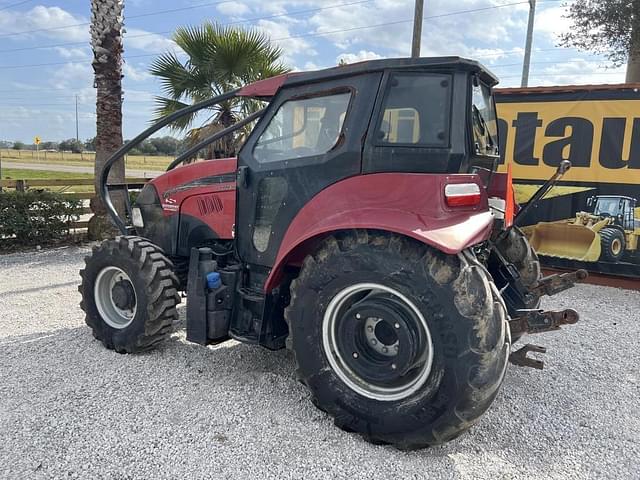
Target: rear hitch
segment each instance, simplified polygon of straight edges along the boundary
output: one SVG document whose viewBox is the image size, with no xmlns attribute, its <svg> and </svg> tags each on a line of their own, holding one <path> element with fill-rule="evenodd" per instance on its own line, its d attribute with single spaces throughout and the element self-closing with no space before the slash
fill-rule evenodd
<svg viewBox="0 0 640 480">
<path fill-rule="evenodd" d="M 512 336 L 520 336 L 526 333 L 540 333 L 559 330 L 562 325 L 574 324 L 578 322 L 579 316 L 575 310 L 569 309 L 562 311 L 518 310 L 518 315 L 515 319 L 510 320 L 509 324 Z M 539 360 L 533 359 L 527 356 L 528 352 L 546 353 L 546 348 L 539 346 L 528 344 L 518 350 L 510 354 L 509 361 L 515 365 L 539 369 L 543 369 L 545 363 Z"/>
<path fill-rule="evenodd" d="M 544 361 L 534 359 L 527 356 L 528 352 L 546 353 L 546 348 L 539 346 L 530 344 L 526 344 L 518 350 L 510 354 L 509 361 L 514 365 L 538 369 L 541 370 L 544 368 Z"/>
<path fill-rule="evenodd" d="M 520 336 L 527 333 L 532 334 L 559 330 L 562 325 L 576 324 L 580 317 L 574 309 L 567 309 L 563 311 L 546 311 L 534 309 L 529 310 L 518 310 L 516 318 L 510 320 L 509 324 L 512 336 Z"/>
<path fill-rule="evenodd" d="M 574 272 L 550 275 L 542 278 L 535 287 L 531 289 L 532 293 L 541 296 L 545 295 L 552 296 L 571 288 L 578 282 L 585 280 L 588 276 L 588 271 L 580 269 Z"/>
</svg>

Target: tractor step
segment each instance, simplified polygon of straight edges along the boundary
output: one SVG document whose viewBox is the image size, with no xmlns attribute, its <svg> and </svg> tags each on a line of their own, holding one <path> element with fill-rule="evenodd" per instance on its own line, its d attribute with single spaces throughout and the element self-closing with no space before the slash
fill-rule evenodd
<svg viewBox="0 0 640 480">
<path fill-rule="evenodd" d="M 529 344 L 527 344 L 516 351 L 511 353 L 509 357 L 509 362 L 515 365 L 542 370 L 544 367 L 544 362 L 527 356 L 528 352 L 534 352 L 543 354 L 547 351 L 545 347 Z"/>
<path fill-rule="evenodd" d="M 519 337 L 527 333 L 531 334 L 547 332 L 559 330 L 563 325 L 576 324 L 579 319 L 578 313 L 572 309 L 568 309 L 561 311 L 547 311 L 532 309 L 530 310 L 518 310 L 515 318 L 509 321 L 509 324 L 512 336 Z"/>
</svg>

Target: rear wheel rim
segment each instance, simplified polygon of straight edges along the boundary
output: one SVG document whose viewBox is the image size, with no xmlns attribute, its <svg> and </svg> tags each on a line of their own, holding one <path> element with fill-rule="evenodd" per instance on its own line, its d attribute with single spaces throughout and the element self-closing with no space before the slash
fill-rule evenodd
<svg viewBox="0 0 640 480">
<path fill-rule="evenodd" d="M 101 317 L 106 324 L 115 329 L 123 329 L 127 327 L 132 323 L 137 311 L 137 296 L 132 282 L 128 274 L 121 269 L 115 266 L 109 266 L 102 269 L 96 278 L 94 286 L 94 296 L 96 307 Z"/>
<path fill-rule="evenodd" d="M 620 255 L 620 254 L 622 250 L 622 243 L 619 238 L 614 238 L 611 244 L 611 250 L 613 255 L 616 256 Z"/>
<path fill-rule="evenodd" d="M 335 374 L 352 390 L 365 397 L 381 401 L 398 401 L 415 394 L 428 380 L 433 361 L 433 346 L 430 332 L 426 319 L 414 303 L 396 289 L 376 283 L 358 283 L 345 288 L 336 294 L 328 305 L 323 318 L 322 338 L 325 354 Z"/>
</svg>

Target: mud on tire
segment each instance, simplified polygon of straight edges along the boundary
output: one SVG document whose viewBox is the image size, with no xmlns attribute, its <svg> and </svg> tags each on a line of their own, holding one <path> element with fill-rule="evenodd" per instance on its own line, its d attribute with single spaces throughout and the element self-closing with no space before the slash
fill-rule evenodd
<svg viewBox="0 0 640 480">
<path fill-rule="evenodd" d="M 359 230 L 327 238 L 316 252 L 306 258 L 299 276 L 291 285 L 291 302 L 285 313 L 290 332 L 288 347 L 292 349 L 296 360 L 298 377 L 309 387 L 315 405 L 333 417 L 336 425 L 345 430 L 359 433 L 370 442 L 392 444 L 401 449 L 412 449 L 441 444 L 456 437 L 471 427 L 490 406 L 497 394 L 505 373 L 510 347 L 510 338 L 505 306 L 485 269 L 471 254 L 447 255 L 410 239 L 381 232 Z M 381 401 L 358 393 L 341 380 L 331 366 L 323 345 L 323 322 L 325 310 L 335 296 L 347 287 L 362 282 L 375 282 L 399 292 L 418 308 L 427 322 L 432 341 L 433 357 L 428 378 L 421 388 L 402 399 Z"/>
<path fill-rule="evenodd" d="M 173 265 L 160 248 L 143 238 L 132 236 L 122 236 L 106 240 L 99 246 L 94 247 L 91 255 L 85 258 L 85 268 L 80 271 L 82 282 L 78 289 L 82 295 L 81 308 L 86 313 L 85 322 L 92 329 L 94 337 L 102 342 L 105 347 L 121 353 L 133 353 L 149 350 L 169 335 L 178 317 L 176 307 L 180 302 L 178 291 L 178 280 L 173 272 Z M 135 313 L 127 325 L 116 329 L 102 317 L 96 304 L 96 280 L 103 270 L 117 269 L 127 276 L 135 294 Z"/>
<path fill-rule="evenodd" d="M 496 247 L 505 258 L 516 267 L 520 275 L 520 279 L 525 287 L 529 290 L 536 286 L 542 277 L 541 267 L 539 259 L 537 254 L 530 244 L 523 232 L 519 228 L 515 227 L 510 229 L 508 235 L 496 244 Z M 539 308 L 540 304 L 540 296 L 532 295 L 526 306 L 527 308 L 534 309 Z"/>
</svg>

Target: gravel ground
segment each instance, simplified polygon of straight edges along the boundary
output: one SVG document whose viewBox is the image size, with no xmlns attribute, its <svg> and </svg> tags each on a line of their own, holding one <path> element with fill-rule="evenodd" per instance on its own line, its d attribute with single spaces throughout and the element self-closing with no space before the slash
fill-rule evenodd
<svg viewBox="0 0 640 480">
<path fill-rule="evenodd" d="M 489 412 L 469 433 L 445 446 L 408 453 L 384 446 L 373 446 L 334 427 L 330 419 L 311 405 L 304 387 L 295 380 L 292 357 L 285 351 L 275 352 L 231 342 L 207 348 L 186 343 L 181 331 L 155 352 L 136 356 L 120 355 L 102 348 L 84 325 L 76 288 L 85 248 L 67 248 L 59 250 L 0 256 L 0 478 L 106 478 L 110 479 L 191 478 L 557 478 L 640 478 L 640 349 L 636 346 L 640 331 L 640 295 L 636 292 L 582 285 L 544 304 L 549 308 L 575 307 L 582 314 L 582 322 L 561 332 L 541 335 L 530 340 L 548 347 L 545 371 L 510 367 L 501 393 Z"/>
</svg>

